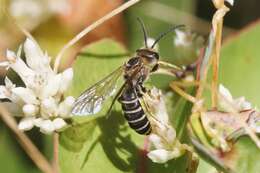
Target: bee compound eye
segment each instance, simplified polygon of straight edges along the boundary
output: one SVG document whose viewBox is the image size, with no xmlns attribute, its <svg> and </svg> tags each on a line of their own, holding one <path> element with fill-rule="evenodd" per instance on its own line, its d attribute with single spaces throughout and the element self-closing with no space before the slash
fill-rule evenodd
<svg viewBox="0 0 260 173">
<path fill-rule="evenodd" d="M 156 52 L 154 52 L 154 56 L 158 61 L 159 58 L 159 54 Z"/>
<path fill-rule="evenodd" d="M 129 59 L 127 63 L 127 66 L 130 67 L 137 65 L 139 62 L 139 58 L 138 57 L 134 57 L 134 58 Z"/>
</svg>

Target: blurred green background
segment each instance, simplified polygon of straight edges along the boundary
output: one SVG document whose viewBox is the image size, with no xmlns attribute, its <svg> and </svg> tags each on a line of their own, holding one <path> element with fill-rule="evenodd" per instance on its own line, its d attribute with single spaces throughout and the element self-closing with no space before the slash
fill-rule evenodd
<svg viewBox="0 0 260 173">
<path fill-rule="evenodd" d="M 47 50 L 50 56 L 54 57 L 63 45 L 77 33 L 88 25 L 124 2 L 123 0 L 80 0 L 76 1 L 70 0 L 0 0 L 0 60 L 4 60 L 5 56 L 5 51 L 7 48 L 15 50 L 25 37 L 23 33 L 18 29 L 17 24 L 31 32 L 41 46 L 43 50 Z M 142 46 L 143 42 L 142 32 L 136 18 L 138 17 L 142 18 L 147 26 L 150 37 L 155 37 L 173 25 L 184 24 L 192 31 L 206 38 L 210 29 L 210 20 L 215 10 L 211 1 L 199 0 L 143 0 L 123 13 L 107 22 L 88 35 L 68 51 L 63 61 L 62 67 L 70 66 L 76 54 L 81 47 L 98 40 L 109 37 L 122 43 L 126 47 L 128 51 L 133 53 L 138 48 Z M 39 172 L 38 170 L 22 150 L 10 131 L 0 120 L 0 164 L 1 172 L 10 173 L 35 173 Z M 231 12 L 226 15 L 224 26 L 224 40 L 233 35 L 243 28 L 259 19 L 260 15 L 259 9 L 260 1 L 256 0 L 237 0 L 232 8 Z M 159 43 L 160 54 L 163 59 L 178 65 L 188 64 L 194 61 L 196 57 L 179 52 L 173 45 L 173 36 L 168 36 Z M 36 129 L 28 133 L 28 134 L 37 145 L 43 153 L 51 159 L 51 136 L 45 136 L 41 134 Z M 1 82 L 6 72 L 1 68 Z M 251 98 L 257 103 L 259 99 L 255 100 Z M 234 87 L 235 91 L 239 92 Z"/>
</svg>

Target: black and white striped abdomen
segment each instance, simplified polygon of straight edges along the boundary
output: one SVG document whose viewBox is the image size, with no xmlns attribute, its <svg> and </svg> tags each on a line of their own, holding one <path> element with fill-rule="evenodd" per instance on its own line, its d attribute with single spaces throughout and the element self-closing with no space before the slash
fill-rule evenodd
<svg viewBox="0 0 260 173">
<path fill-rule="evenodd" d="M 122 106 L 125 118 L 127 119 L 129 126 L 133 129 L 138 133 L 144 135 L 149 135 L 151 132 L 151 126 L 149 121 L 145 114 L 145 113 L 141 105 L 134 89 L 130 88 L 127 88 L 122 94 L 119 100 Z"/>
</svg>

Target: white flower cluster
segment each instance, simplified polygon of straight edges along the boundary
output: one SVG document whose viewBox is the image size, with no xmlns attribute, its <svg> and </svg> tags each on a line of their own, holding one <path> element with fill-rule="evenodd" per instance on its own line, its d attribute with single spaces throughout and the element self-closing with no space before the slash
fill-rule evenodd
<svg viewBox="0 0 260 173">
<path fill-rule="evenodd" d="M 159 163 L 164 163 L 171 159 L 176 158 L 184 154 L 188 147 L 188 146 L 185 145 L 180 143 L 178 139 L 176 137 L 176 133 L 174 128 L 170 125 L 168 115 L 165 104 L 164 100 L 163 100 L 161 91 L 155 88 L 153 88 L 149 96 L 145 95 L 145 98 L 149 107 L 149 108 L 155 117 L 151 119 L 152 127 L 153 127 L 153 131 L 151 135 L 149 135 L 149 140 L 153 146 L 153 149 L 149 152 L 147 156 L 154 162 Z"/>
<path fill-rule="evenodd" d="M 5 85 L 0 86 L 0 99 L 9 99 L 12 103 L 8 103 L 9 107 L 22 110 L 20 114 L 16 113 L 15 116 L 21 116 L 22 118 L 18 126 L 20 130 L 30 130 L 35 126 L 39 127 L 41 132 L 48 134 L 52 133 L 54 131 L 58 131 L 66 126 L 66 123 L 63 119 L 71 116 L 70 112 L 75 99 L 71 96 L 64 98 L 63 94 L 69 86 L 73 77 L 73 71 L 71 67 L 60 73 L 55 73 L 50 65 L 50 58 L 47 54 L 43 52 L 35 41 L 27 38 L 23 46 L 26 59 L 26 64 L 21 58 L 22 45 L 19 49 L 17 54 L 9 50 L 8 49 L 6 55 L 7 61 L 1 62 L 0 66 L 10 68 L 16 72 L 25 84 L 25 87 L 17 86 L 7 77 L 5 79 Z"/>
<path fill-rule="evenodd" d="M 44 15 L 51 13 L 59 13 L 64 14 L 70 10 L 69 8 L 69 4 L 68 0 L 54 0 L 56 1 L 50 0 L 43 1 L 27 0 L 11 0 L 10 3 L 9 9 L 12 16 L 17 17 L 28 17 L 31 19 L 39 19 Z M 31 8 L 26 8 L 29 7 Z"/>
</svg>

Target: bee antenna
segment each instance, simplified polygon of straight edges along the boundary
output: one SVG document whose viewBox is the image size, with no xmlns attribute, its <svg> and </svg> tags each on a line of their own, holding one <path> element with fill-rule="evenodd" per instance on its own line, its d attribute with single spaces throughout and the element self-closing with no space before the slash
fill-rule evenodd
<svg viewBox="0 0 260 173">
<path fill-rule="evenodd" d="M 148 48 L 147 41 L 147 31 L 144 23 L 139 17 L 137 18 L 138 22 L 142 25 L 141 26 L 143 32 L 145 44 L 145 47 Z"/>
<path fill-rule="evenodd" d="M 186 26 L 184 25 L 176 25 L 178 26 L 174 26 L 170 28 L 170 29 L 165 32 L 160 34 L 154 42 L 152 46 L 151 45 L 152 50 L 156 44 L 165 36 L 169 33 L 174 31 L 179 28 L 184 27 Z"/>
</svg>

